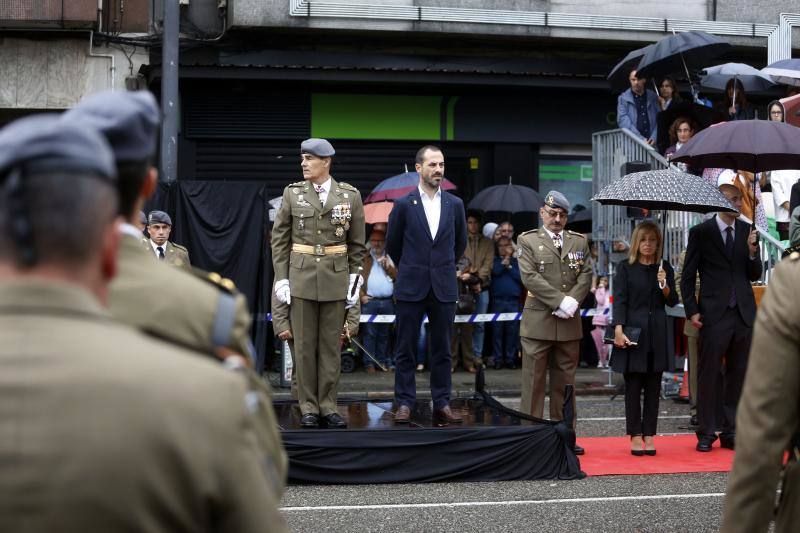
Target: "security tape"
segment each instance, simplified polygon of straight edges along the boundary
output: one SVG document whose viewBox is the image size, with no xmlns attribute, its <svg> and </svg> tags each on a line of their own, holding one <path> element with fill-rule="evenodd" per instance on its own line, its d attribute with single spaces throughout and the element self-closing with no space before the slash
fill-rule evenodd
<svg viewBox="0 0 800 533">
<path fill-rule="evenodd" d="M 523 312 L 511 312 L 509 313 L 493 313 L 462 315 L 455 315 L 454 323 L 478 323 L 495 322 L 516 321 L 521 320 Z M 360 322 L 365 323 L 394 323 L 396 315 L 365 315 L 361 314 Z M 685 316 L 683 305 L 679 304 L 678 306 L 666 308 L 666 314 L 671 317 L 684 318 Z M 580 317 L 596 316 L 596 309 L 580 309 Z M 271 314 L 265 314 L 265 320 L 269 321 L 273 320 Z M 606 310 L 609 320 L 612 318 L 610 311 Z M 429 322 L 426 315 L 423 322 Z"/>
</svg>

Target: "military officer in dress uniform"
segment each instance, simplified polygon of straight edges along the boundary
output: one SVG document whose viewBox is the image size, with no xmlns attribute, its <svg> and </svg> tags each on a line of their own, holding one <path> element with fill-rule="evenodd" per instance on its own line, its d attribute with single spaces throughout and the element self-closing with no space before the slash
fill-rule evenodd
<svg viewBox="0 0 800 533">
<path fill-rule="evenodd" d="M 171 265 L 180 267 L 191 270 L 191 265 L 187 248 L 169 241 L 172 227 L 172 222 L 170 217 L 166 212 L 155 210 L 150 212 L 147 226 L 150 237 L 150 242 L 154 255 L 159 259 Z"/>
<path fill-rule="evenodd" d="M 42 115 L 21 119 L 0 131 L 0 450 L 0 513 L 3 531 L 120 531 L 134 529 L 183 532 L 204 531 L 237 532 L 287 529 L 277 509 L 279 496 L 256 444 L 249 415 L 243 407 L 246 396 L 245 380 L 206 358 L 146 336 L 113 320 L 102 307 L 108 296 L 108 283 L 115 271 L 118 247 L 116 172 L 113 156 L 106 140 L 92 128 Z"/>
<path fill-rule="evenodd" d="M 149 335 L 226 362 L 243 373 L 249 384 L 251 393 L 248 401 L 257 435 L 266 455 L 265 462 L 274 466 L 275 476 L 281 486 L 286 479 L 287 463 L 272 405 L 272 395 L 269 385 L 245 365 L 237 364 L 237 360 L 253 361 L 255 356 L 250 336 L 251 319 L 245 297 L 237 291 L 233 283 L 217 274 L 179 269 L 154 260 L 150 245 L 142 246 L 142 234 L 135 225 L 138 210 L 157 187 L 157 170 L 150 164 L 155 153 L 160 120 L 158 106 L 152 95 L 145 91 L 133 92 L 110 91 L 92 94 L 64 115 L 64 120 L 98 130 L 111 142 L 118 171 L 119 213 L 124 221 L 120 228 L 121 238 L 117 261 L 118 271 L 110 286 L 110 312 L 116 319 Z"/>
<path fill-rule="evenodd" d="M 545 198 L 544 206 L 540 209 L 541 227 L 524 233 L 518 237 L 519 265 L 523 283 L 528 292 L 523 311 L 520 334 L 523 354 L 521 411 L 540 418 L 543 416 L 546 373 L 550 375 L 550 419 L 562 421 L 565 385 L 574 385 L 582 328 L 578 307 L 590 288 L 592 275 L 589 262 L 590 252 L 587 239 L 580 233 L 564 230 L 570 205 L 567 199 L 559 191 L 550 191 Z M 583 450 L 576 446 L 576 454 Z"/>
<path fill-rule="evenodd" d="M 357 305 L 362 278 L 360 274 L 363 257 L 366 253 L 364 212 L 360 192 L 349 184 L 336 182 L 330 175 L 334 147 L 326 140 L 312 138 L 301 142 L 301 164 L 304 180 L 285 187 L 272 232 L 272 249 L 275 278 L 274 291 L 278 301 L 290 305 L 290 318 L 294 340 L 294 350 L 302 426 L 309 428 L 321 425 L 332 428 L 345 427 L 346 423 L 336 410 L 337 387 L 340 374 L 340 337 L 345 321 L 346 308 Z"/>
<path fill-rule="evenodd" d="M 770 277 L 769 285 L 757 313 L 746 376 L 737 414 L 734 464 L 728 482 L 721 530 L 726 533 L 768 531 L 770 521 L 774 519 L 776 533 L 797 531 L 800 520 L 800 316 L 797 311 L 797 303 L 800 299 L 800 253 L 795 252 L 779 263 Z M 782 488 L 776 511 L 776 487 L 782 478 Z M 788 460 L 784 465 L 784 458 L 788 449 Z"/>
</svg>

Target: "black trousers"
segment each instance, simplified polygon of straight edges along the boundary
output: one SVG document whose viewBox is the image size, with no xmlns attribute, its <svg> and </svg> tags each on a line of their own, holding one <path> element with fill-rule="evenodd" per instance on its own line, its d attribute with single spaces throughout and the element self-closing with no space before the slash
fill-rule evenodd
<svg viewBox="0 0 800 533">
<path fill-rule="evenodd" d="M 652 436 L 656 434 L 662 372 L 643 373 L 631 372 L 624 373 L 625 393 L 626 433 L 632 435 Z M 642 390 L 644 394 L 644 407 L 642 410 Z"/>
<path fill-rule="evenodd" d="M 700 331 L 698 362 L 698 391 L 697 406 L 699 427 L 697 436 L 713 436 L 718 426 L 717 413 L 720 391 L 722 395 L 722 422 L 721 431 L 723 435 L 735 436 L 736 408 L 741 394 L 752 336 L 752 327 L 747 326 L 741 317 L 738 308 L 734 307 L 726 310 L 720 320 L 713 324 L 703 326 Z M 721 372 L 723 357 L 725 358 L 725 372 Z M 723 383 L 720 389 L 720 379 Z"/>
</svg>

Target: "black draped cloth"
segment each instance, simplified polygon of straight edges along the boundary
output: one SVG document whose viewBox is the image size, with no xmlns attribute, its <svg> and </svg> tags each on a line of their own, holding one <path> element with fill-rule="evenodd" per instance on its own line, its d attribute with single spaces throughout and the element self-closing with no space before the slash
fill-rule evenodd
<svg viewBox="0 0 800 533">
<path fill-rule="evenodd" d="M 272 275 L 267 240 L 268 209 L 265 186 L 259 183 L 247 182 L 191 181 L 179 181 L 170 186 L 162 184 L 155 195 L 146 205 L 146 213 L 154 209 L 163 210 L 169 214 L 173 222 L 170 240 L 187 247 L 192 265 L 206 271 L 219 273 L 223 277 L 230 278 L 247 299 L 250 311 L 254 317 L 263 317 L 268 311 L 269 302 L 268 293 Z M 253 331 L 259 366 L 263 364 L 267 340 L 266 321 L 254 319 Z"/>
</svg>

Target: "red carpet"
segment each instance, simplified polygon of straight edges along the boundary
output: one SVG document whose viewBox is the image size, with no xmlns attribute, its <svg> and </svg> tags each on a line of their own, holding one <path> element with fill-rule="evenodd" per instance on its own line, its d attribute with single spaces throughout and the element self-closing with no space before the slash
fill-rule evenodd
<svg viewBox="0 0 800 533">
<path fill-rule="evenodd" d="M 579 457 L 582 470 L 589 476 L 617 475 L 664 474 L 702 472 L 726 472 L 731 470 L 734 451 L 719 447 L 718 440 L 710 453 L 696 452 L 697 437 L 692 434 L 685 435 L 662 436 L 655 436 L 656 456 L 646 456 L 638 457 L 630 454 L 630 437 L 590 437 L 577 439 L 579 445 L 585 448 L 587 454 Z"/>
</svg>

